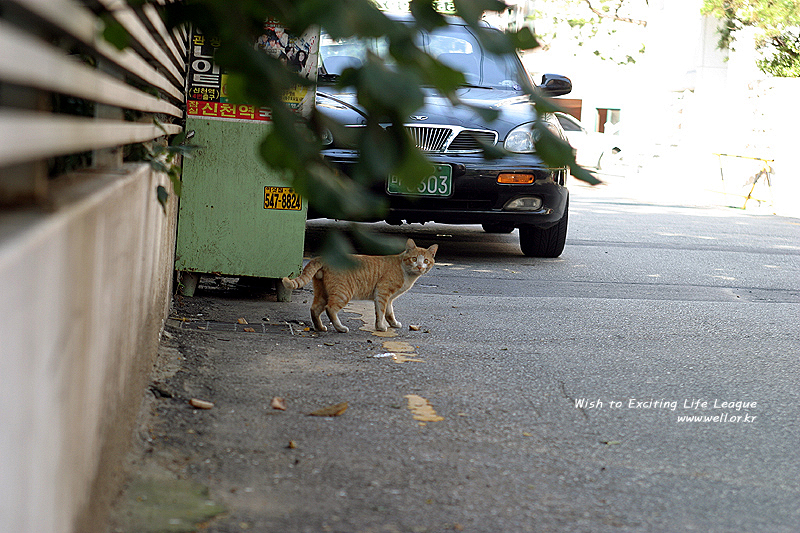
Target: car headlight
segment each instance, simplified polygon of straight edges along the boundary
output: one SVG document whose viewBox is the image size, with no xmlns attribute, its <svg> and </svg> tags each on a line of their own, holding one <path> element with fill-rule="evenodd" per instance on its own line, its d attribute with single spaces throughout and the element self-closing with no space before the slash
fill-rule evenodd
<svg viewBox="0 0 800 533">
<path fill-rule="evenodd" d="M 515 153 L 535 153 L 535 144 L 541 136 L 540 132 L 534 128 L 534 123 L 528 123 L 517 127 L 508 134 L 504 143 L 504 147 L 507 151 Z M 557 136 L 563 139 L 563 135 L 557 126 L 548 121 L 544 120 L 540 124 L 547 128 Z"/>
<path fill-rule="evenodd" d="M 533 123 L 529 123 L 518 127 L 509 132 L 504 142 L 504 147 L 507 151 L 515 153 L 532 153 L 535 151 L 534 144 L 536 139 L 534 130 L 533 129 Z"/>
</svg>

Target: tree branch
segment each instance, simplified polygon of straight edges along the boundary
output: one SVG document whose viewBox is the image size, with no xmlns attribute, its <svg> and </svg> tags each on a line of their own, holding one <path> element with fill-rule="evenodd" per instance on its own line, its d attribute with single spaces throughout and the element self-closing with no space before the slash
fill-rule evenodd
<svg viewBox="0 0 800 533">
<path fill-rule="evenodd" d="M 590 11 L 600 18 L 610 19 L 616 21 L 629 23 L 646 26 L 647 22 L 644 20 L 623 17 L 618 14 L 622 4 L 618 5 L 614 13 L 604 12 L 595 7 L 592 3 L 592 0 L 584 0 Z"/>
</svg>

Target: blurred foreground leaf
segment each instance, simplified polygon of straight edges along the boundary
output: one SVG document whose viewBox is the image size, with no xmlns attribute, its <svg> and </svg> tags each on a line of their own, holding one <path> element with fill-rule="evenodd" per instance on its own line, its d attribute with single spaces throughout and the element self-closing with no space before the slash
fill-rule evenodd
<svg viewBox="0 0 800 533">
<path fill-rule="evenodd" d="M 537 153 L 550 167 L 557 168 L 566 164 L 570 167 L 572 176 L 593 185 L 601 184 L 600 180 L 587 170 L 576 163 L 572 147 L 565 141 L 552 132 L 542 121 L 537 121 L 535 128 L 539 135 L 538 139 L 535 143 L 535 148 Z"/>
<path fill-rule="evenodd" d="M 159 203 L 166 214 L 166 203 L 168 199 L 169 194 L 164 186 L 158 185 L 156 191 L 157 195 L 157 199 Z"/>
<path fill-rule="evenodd" d="M 399 237 L 389 236 L 372 231 L 368 226 L 354 223 L 350 225 L 349 230 L 351 237 L 356 244 L 360 253 L 371 255 L 388 255 L 399 254 L 405 250 L 405 239 Z"/>
<path fill-rule="evenodd" d="M 358 263 L 352 256 L 354 251 L 348 239 L 338 231 L 335 230 L 327 233 L 320 250 L 320 254 L 324 263 L 337 270 L 349 270 L 357 267 Z"/>
<path fill-rule="evenodd" d="M 437 60 L 419 47 L 418 32 L 432 30 L 447 23 L 434 0 L 411 0 L 410 9 L 414 20 L 403 22 L 388 17 L 370 0 L 349 0 L 343 3 L 326 0 L 242 0 L 234 3 L 215 0 L 168 3 L 161 7 L 170 28 L 187 22 L 217 41 L 213 61 L 227 73 L 227 95 L 230 101 L 271 108 L 273 125 L 258 146 L 259 154 L 268 166 L 284 172 L 287 181 L 304 197 L 318 214 L 332 219 L 371 220 L 382 218 L 386 211 L 386 200 L 370 191 L 371 185 L 397 175 L 405 186 L 414 187 L 432 173 L 432 165 L 409 136 L 402 124 L 424 103 L 424 87 L 430 87 L 455 104 L 464 105 L 456 95 L 465 82 L 465 74 Z M 354 87 L 358 100 L 354 105 L 364 117 L 364 128 L 346 128 L 321 115 L 303 119 L 282 102 L 287 91 L 299 85 L 308 86 L 312 83 L 290 70 L 285 63 L 253 47 L 268 18 L 280 21 L 292 35 L 300 35 L 309 28 L 322 28 L 332 39 L 363 38 L 385 38 L 388 45 L 386 57 L 369 54 L 361 68 L 347 68 L 338 79 L 338 87 Z M 499 0 L 454 0 L 455 13 L 467 22 L 485 49 L 502 55 L 539 46 L 535 36 L 529 28 L 507 33 L 486 30 L 480 23 L 486 11 L 504 12 L 508 6 Z M 536 148 L 543 160 L 553 168 L 569 165 L 575 177 L 591 183 L 599 182 L 591 173 L 577 166 L 571 148 L 544 127 Z M 360 152 L 360 159 L 344 174 L 320 155 L 326 130 L 338 140 L 344 139 Z M 326 239 L 322 253 L 331 265 L 352 266 L 351 245 L 343 233 L 333 233 Z M 532 85 L 523 86 L 540 116 L 559 109 L 556 104 L 538 94 Z M 361 248 L 381 250 L 372 235 L 355 225 L 349 235 Z M 498 110 L 468 106 L 488 122 L 498 117 Z M 504 155 L 500 146 L 484 146 L 485 157 L 492 158 Z"/>
<path fill-rule="evenodd" d="M 103 38 L 114 46 L 119 50 L 122 50 L 128 47 L 131 39 L 130 35 L 123 25 L 110 15 L 108 13 L 101 15 L 101 20 L 104 25 L 103 34 L 102 32 Z"/>
</svg>

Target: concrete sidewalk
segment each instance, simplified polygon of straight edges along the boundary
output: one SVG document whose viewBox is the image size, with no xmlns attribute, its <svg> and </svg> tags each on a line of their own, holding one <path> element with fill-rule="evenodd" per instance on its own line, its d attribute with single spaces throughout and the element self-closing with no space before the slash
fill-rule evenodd
<svg viewBox="0 0 800 533">
<path fill-rule="evenodd" d="M 195 298 L 177 298 L 163 337 L 152 382 L 143 400 L 137 432 L 126 469 L 131 479 L 116 503 L 111 531 L 130 533 L 198 531 L 397 531 L 379 509 L 364 509 L 348 513 L 346 525 L 336 509 L 348 496 L 339 472 L 349 469 L 357 479 L 380 463 L 392 465 L 395 461 L 384 451 L 353 465 L 342 464 L 348 458 L 335 447 L 396 416 L 408 417 L 399 404 L 374 410 L 368 390 L 361 386 L 365 380 L 382 387 L 396 387 L 398 379 L 407 379 L 409 362 L 402 373 L 398 362 L 414 360 L 408 349 L 426 331 L 397 330 L 396 337 L 384 338 L 359 329 L 360 314 L 343 313 L 344 322 L 352 327 L 349 334 L 309 332 L 308 310 L 312 288 L 294 292 L 292 303 L 278 303 L 272 290 L 227 278 L 204 278 Z M 314 411 L 346 402 L 360 411 L 358 416 L 345 412 L 335 416 L 308 416 Z M 393 474 L 377 467 L 374 479 L 359 484 L 382 483 Z M 393 360 L 374 357 L 387 353 L 389 347 L 408 355 Z M 298 523 L 297 507 L 309 508 L 309 498 L 317 501 Z M 285 401 L 285 411 L 272 406 L 274 397 Z M 191 406 L 193 399 L 214 403 L 209 410 L 198 402 Z M 444 529 L 458 530 L 459 524 L 443 524 Z"/>
</svg>

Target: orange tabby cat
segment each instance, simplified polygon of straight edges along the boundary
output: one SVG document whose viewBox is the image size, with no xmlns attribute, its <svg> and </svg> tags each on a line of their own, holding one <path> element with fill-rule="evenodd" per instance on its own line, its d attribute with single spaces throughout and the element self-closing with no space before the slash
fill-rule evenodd
<svg viewBox="0 0 800 533">
<path fill-rule="evenodd" d="M 395 298 L 410 289 L 419 277 L 429 271 L 434 266 L 434 256 L 439 246 L 435 244 L 426 249 L 417 247 L 412 239 L 408 239 L 405 251 L 397 255 L 381 256 L 356 255 L 359 266 L 350 270 L 335 270 L 323 264 L 319 258 L 312 259 L 305 267 L 301 275 L 294 280 L 284 277 L 282 281 L 284 286 L 289 289 L 301 288 L 313 279 L 314 289 L 314 297 L 311 308 L 312 320 L 317 331 L 328 331 L 319 318 L 324 309 L 337 331 L 344 333 L 350 330 L 339 321 L 338 313 L 351 300 L 372 300 L 375 306 L 376 322 L 376 331 L 387 331 L 387 325 L 398 329 L 402 324 L 395 319 L 392 303 Z"/>
</svg>

